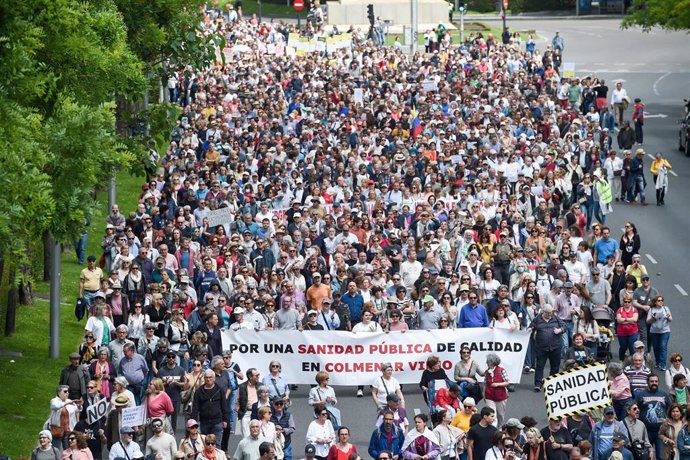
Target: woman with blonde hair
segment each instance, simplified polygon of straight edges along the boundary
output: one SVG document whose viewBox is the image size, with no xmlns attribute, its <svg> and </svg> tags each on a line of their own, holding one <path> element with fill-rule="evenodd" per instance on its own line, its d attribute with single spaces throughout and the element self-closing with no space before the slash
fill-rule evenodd
<svg viewBox="0 0 690 460">
<path fill-rule="evenodd" d="M 524 448 L 523 460 L 546 460 L 546 447 L 542 436 L 539 430 L 535 427 L 526 429 L 525 434 L 527 442 Z"/>
</svg>

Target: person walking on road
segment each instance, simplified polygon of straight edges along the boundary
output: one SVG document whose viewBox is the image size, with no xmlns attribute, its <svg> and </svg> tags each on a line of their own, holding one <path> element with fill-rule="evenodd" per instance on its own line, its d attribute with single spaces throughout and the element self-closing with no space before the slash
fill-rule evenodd
<svg viewBox="0 0 690 460">
<path fill-rule="evenodd" d="M 644 124 L 644 111 L 645 107 L 640 98 L 634 98 L 634 105 L 632 117 L 634 124 L 635 138 L 635 142 L 640 145 L 643 145 L 643 130 L 642 128 Z"/>
<path fill-rule="evenodd" d="M 665 205 L 665 197 L 668 186 L 668 171 L 672 169 L 672 167 L 668 160 L 659 152 L 656 152 L 655 158 L 650 167 L 650 172 L 652 173 L 656 192 L 656 202 L 657 206 L 661 206 Z"/>
</svg>

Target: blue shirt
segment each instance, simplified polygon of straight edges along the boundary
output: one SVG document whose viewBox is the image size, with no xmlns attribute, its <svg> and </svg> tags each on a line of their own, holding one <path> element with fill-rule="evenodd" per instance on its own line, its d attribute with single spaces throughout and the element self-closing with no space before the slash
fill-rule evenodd
<svg viewBox="0 0 690 460">
<path fill-rule="evenodd" d="M 149 370 L 145 360 L 140 354 L 134 353 L 131 360 L 125 357 L 122 358 L 119 364 L 118 375 L 123 376 L 127 379 L 128 383 L 134 385 L 142 384 Z"/>
<path fill-rule="evenodd" d="M 475 305 L 474 307 L 469 303 L 462 307 L 459 317 L 458 323 L 458 327 L 465 328 L 488 327 L 489 323 L 487 312 L 485 307 L 480 304 Z"/>
<path fill-rule="evenodd" d="M 352 295 L 348 292 L 343 295 L 341 299 L 343 303 L 347 305 L 350 311 L 352 325 L 353 324 L 361 321 L 361 314 L 363 309 L 364 301 L 362 296 L 359 292 L 354 295 Z"/>
<path fill-rule="evenodd" d="M 607 259 L 609 255 L 615 255 L 615 253 L 619 248 L 618 242 L 614 239 L 610 239 L 606 242 L 603 237 L 596 243 L 594 247 L 597 252 L 597 262 L 603 264 L 607 264 Z"/>
</svg>

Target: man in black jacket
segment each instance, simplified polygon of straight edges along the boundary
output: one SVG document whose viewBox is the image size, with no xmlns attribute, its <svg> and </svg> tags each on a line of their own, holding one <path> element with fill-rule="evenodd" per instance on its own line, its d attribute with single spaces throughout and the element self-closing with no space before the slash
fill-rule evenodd
<svg viewBox="0 0 690 460">
<path fill-rule="evenodd" d="M 205 435 L 210 434 L 215 434 L 216 438 L 216 447 L 220 448 L 223 430 L 227 425 L 229 418 L 229 411 L 225 394 L 219 386 L 215 383 L 216 376 L 213 370 L 209 369 L 204 372 L 204 385 L 196 390 L 193 401 L 192 418 L 199 421 L 201 433 Z"/>
<path fill-rule="evenodd" d="M 249 368 L 246 373 L 247 380 L 238 386 L 238 404 L 237 408 L 238 414 L 237 420 L 241 428 L 241 433 L 242 437 L 250 436 L 249 425 L 251 414 L 251 408 L 253 404 L 258 401 L 258 395 L 257 391 L 260 379 L 260 372 L 254 368 Z"/>
</svg>

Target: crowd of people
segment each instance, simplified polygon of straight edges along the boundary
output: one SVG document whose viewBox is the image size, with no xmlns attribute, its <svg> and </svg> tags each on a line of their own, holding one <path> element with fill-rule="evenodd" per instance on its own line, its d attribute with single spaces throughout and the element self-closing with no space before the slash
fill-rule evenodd
<svg viewBox="0 0 690 460">
<path fill-rule="evenodd" d="M 259 369 L 241 369 L 221 342 L 221 331 L 330 330 L 377 333 L 435 329 L 493 328 L 533 331 L 524 365 L 524 375 L 534 374 L 534 391 L 541 391 L 547 361 L 550 373 L 597 361 L 608 361 L 613 405 L 599 414 L 573 415 L 538 429 L 534 417 L 508 418 L 508 400 L 516 382 L 510 382 L 496 353 L 477 363 L 465 347 L 451 376 L 445 373 L 437 357 L 429 356 L 419 384 L 430 410 L 408 419 L 403 390 L 387 364 L 375 382 L 362 382 L 355 395 L 369 393 L 377 412 L 369 446 L 358 449 L 375 459 L 564 460 L 671 460 L 690 456 L 690 434 L 683 420 L 690 401 L 682 355 L 667 352 L 673 314 L 639 257 L 642 239 L 631 221 L 619 241 L 605 223 L 614 206 L 645 203 L 646 169 L 639 110 L 632 115 L 640 134 L 630 142 L 626 92 L 619 81 L 611 92 L 603 80 L 561 78 L 559 68 L 565 40 L 559 35 L 541 51 L 530 37 L 524 50 L 517 35 L 501 43 L 478 34 L 457 45 L 447 36 L 432 53 L 407 56 L 397 47 L 375 46 L 353 29 L 351 47 L 297 54 L 286 47 L 293 26 L 241 17 L 241 9 L 230 5 L 226 11 L 207 10 L 206 29 L 228 38 L 228 60 L 199 73 L 187 69 L 169 77 L 167 97 L 182 109 L 165 153 L 150 152 L 157 163 L 143 185 L 137 209 L 127 213 L 112 205 L 98 256 L 89 256 L 80 276 L 79 295 L 89 311 L 83 339 L 60 376 L 49 419 L 31 459 L 102 460 L 106 447 L 111 460 L 144 458 L 225 460 L 231 435 L 243 436 L 231 458 L 240 460 L 309 458 L 360 459 L 344 425 L 327 372 L 319 372 L 307 399 L 314 412 L 305 440 L 295 440 L 290 378 L 274 360 L 263 379 Z M 659 153 L 649 169 L 662 206 L 670 163 Z M 141 404 L 147 408 L 147 423 L 132 427 L 122 423 L 122 411 Z M 87 408 L 109 400 L 107 416 L 90 423 Z M 309 37 L 329 35 L 310 23 Z"/>
</svg>

